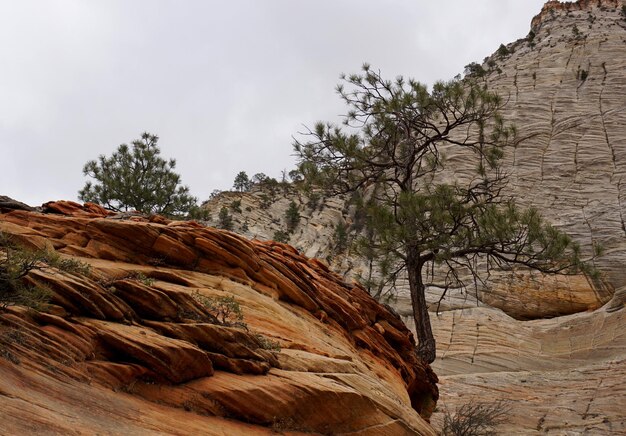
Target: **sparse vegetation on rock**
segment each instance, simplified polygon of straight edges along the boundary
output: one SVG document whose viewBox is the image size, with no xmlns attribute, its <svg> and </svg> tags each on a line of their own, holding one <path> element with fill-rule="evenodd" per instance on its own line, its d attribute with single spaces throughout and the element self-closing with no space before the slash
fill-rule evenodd
<svg viewBox="0 0 626 436">
<path fill-rule="evenodd" d="M 290 203 L 288 208 L 285 213 L 285 218 L 287 230 L 288 233 L 293 233 L 300 221 L 301 216 L 299 210 L 298 206 L 293 199 Z"/>
<path fill-rule="evenodd" d="M 36 270 L 55 269 L 70 273 L 86 275 L 90 273 L 90 267 L 86 264 L 71 258 L 63 258 L 53 251 L 45 250 L 33 250 L 22 246 L 0 231 L 0 308 L 4 308 L 10 305 L 22 305 L 38 309 L 50 299 L 51 291 L 44 285 L 33 286 L 24 282 L 24 278 L 32 271 Z"/>
<path fill-rule="evenodd" d="M 446 410 L 444 416 L 444 424 L 442 430 L 442 436 L 494 436 L 498 434 L 495 429 L 498 425 L 506 423 L 511 407 L 508 403 L 501 401 L 490 403 L 479 401 L 467 403 L 458 408 L 454 414 Z"/>
<path fill-rule="evenodd" d="M 231 216 L 227 207 L 222 207 L 220 210 L 218 217 L 219 221 L 219 227 L 226 230 L 232 230 L 233 228 L 233 221 L 232 216 Z"/>
</svg>

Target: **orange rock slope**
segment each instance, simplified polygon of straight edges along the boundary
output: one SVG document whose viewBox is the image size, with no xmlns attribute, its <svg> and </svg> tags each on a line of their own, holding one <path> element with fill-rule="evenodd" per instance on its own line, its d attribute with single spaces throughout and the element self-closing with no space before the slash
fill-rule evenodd
<svg viewBox="0 0 626 436">
<path fill-rule="evenodd" d="M 50 269 L 32 271 L 26 279 L 32 284 L 46 284 L 53 292 L 51 307 L 42 312 L 11 305 L 0 312 L 0 432 L 4 434 L 202 434 L 217 435 L 299 433 L 378 435 L 435 434 L 427 421 L 438 398 L 435 374 L 415 357 L 413 336 L 393 312 L 377 303 L 357 284 L 346 284 L 319 262 L 304 258 L 289 246 L 268 242 L 249 241 L 231 233 L 204 227 L 192 222 L 171 222 L 162 218 L 120 217 L 94 205 L 61 202 L 45 204 L 42 213 L 20 210 L 0 214 L 0 231 L 31 248 L 48 248 L 90 264 L 89 275 L 63 273 Z M 198 301 L 203 297 L 234 296 L 241 306 L 247 328 L 210 323 L 211 312 Z"/>
</svg>

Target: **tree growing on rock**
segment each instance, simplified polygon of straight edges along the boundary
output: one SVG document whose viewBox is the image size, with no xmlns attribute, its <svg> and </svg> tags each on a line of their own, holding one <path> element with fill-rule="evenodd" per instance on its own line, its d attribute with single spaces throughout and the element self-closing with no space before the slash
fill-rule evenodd
<svg viewBox="0 0 626 436">
<path fill-rule="evenodd" d="M 83 169 L 84 175 L 94 178 L 95 182 L 88 181 L 83 189 L 79 191 L 79 199 L 100 204 L 114 211 L 136 210 L 145 214 L 185 215 L 196 205 L 197 199 L 189 194 L 189 187 L 181 185 L 181 177 L 174 171 L 176 163 L 174 159 L 166 160 L 160 157 L 160 150 L 158 146 L 158 136 L 144 132 L 139 139 L 132 142 L 130 147 L 123 143 L 109 158 L 101 154 L 98 159 L 87 162 Z"/>
<path fill-rule="evenodd" d="M 250 190 L 252 183 L 245 171 L 240 171 L 235 177 L 233 186 L 236 191 L 241 192 L 246 192 Z"/>
<path fill-rule="evenodd" d="M 364 65 L 362 74 L 342 76 L 344 83 L 336 89 L 349 108 L 344 123 L 350 130 L 346 133 L 341 127 L 328 123 L 319 123 L 305 135 L 305 141 L 296 140 L 294 145 L 301 172 L 308 183 L 325 189 L 329 195 L 359 192 L 366 199 L 368 238 L 366 245 L 369 254 L 377 259 L 381 272 L 393 282 L 402 274 L 408 279 L 418 342 L 417 354 L 428 363 L 435 361 L 436 351 L 425 296 L 426 287 L 452 288 L 466 286 L 466 273 L 475 284 L 488 277 L 491 268 L 520 265 L 548 273 L 564 272 L 581 267 L 578 247 L 569 237 L 543 221 L 535 209 L 520 210 L 512 199 L 503 194 L 507 179 L 498 165 L 505 147 L 513 143 L 516 133 L 499 115 L 502 100 L 474 82 L 457 80 L 436 83 L 430 92 L 423 84 L 399 77 L 394 81 L 384 80 L 379 73 Z M 443 152 L 465 153 L 468 159 L 475 159 L 475 173 L 465 178 L 456 177 L 455 168 L 447 167 Z"/>
<path fill-rule="evenodd" d="M 293 199 L 290 203 L 288 208 L 285 213 L 285 218 L 287 230 L 288 233 L 293 233 L 300 221 L 301 215 L 300 215 L 298 206 Z"/>
</svg>

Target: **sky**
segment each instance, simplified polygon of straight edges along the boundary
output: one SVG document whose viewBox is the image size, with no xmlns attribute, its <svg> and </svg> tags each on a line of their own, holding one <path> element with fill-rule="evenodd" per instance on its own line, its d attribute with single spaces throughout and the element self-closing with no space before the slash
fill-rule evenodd
<svg viewBox="0 0 626 436">
<path fill-rule="evenodd" d="M 279 179 L 282 170 L 292 170 L 296 164 L 292 149 L 293 137 L 318 121 L 340 122 L 346 108 L 334 91 L 341 73 L 357 73 L 365 61 L 391 80 L 399 75 L 413 78 L 428 85 L 455 77 L 469 62 L 479 62 L 505 44 L 527 36 L 532 17 L 540 12 L 543 0 L 264 0 L 0 0 L 0 193 L 34 206 L 53 200 L 77 200 L 77 193 L 88 179 L 81 173 L 85 163 L 102 155 L 111 155 L 121 143 L 130 143 L 145 131 L 158 135 L 162 158 L 176 158 L 176 170 L 200 202 L 208 198 L 212 191 L 231 189 L 235 175 L 241 170 L 251 175 L 261 172 Z"/>
</svg>

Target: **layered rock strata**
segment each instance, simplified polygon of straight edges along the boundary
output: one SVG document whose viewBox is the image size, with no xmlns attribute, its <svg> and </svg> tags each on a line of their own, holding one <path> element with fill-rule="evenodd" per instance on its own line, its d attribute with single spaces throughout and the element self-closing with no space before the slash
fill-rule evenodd
<svg viewBox="0 0 626 436">
<path fill-rule="evenodd" d="M 59 434 L 259 434 L 307 432 L 368 435 L 435 434 L 426 421 L 437 401 L 436 375 L 415 357 L 413 336 L 394 313 L 374 301 L 360 286 L 343 282 L 318 261 L 305 258 L 288 245 L 250 241 L 236 235 L 187 222 L 171 222 L 159 217 L 122 220 L 96 206 L 63 202 L 44 205 L 45 213 L 16 210 L 0 215 L 0 230 L 25 247 L 54 250 L 63 256 L 83 261 L 91 266 L 90 274 L 71 274 L 49 269 L 31 271 L 26 280 L 32 285 L 46 285 L 52 292 L 52 305 L 42 313 L 12 305 L 0 312 L 0 398 L 3 432 L 10 434 L 54 433 Z M 201 304 L 203 297 L 233 296 L 241 307 L 247 327 L 216 324 L 209 306 Z"/>
</svg>

